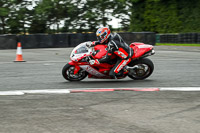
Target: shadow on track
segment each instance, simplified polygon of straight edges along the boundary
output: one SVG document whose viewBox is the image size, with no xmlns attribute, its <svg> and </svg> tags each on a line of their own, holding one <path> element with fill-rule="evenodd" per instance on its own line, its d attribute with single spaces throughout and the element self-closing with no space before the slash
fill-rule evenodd
<svg viewBox="0 0 200 133">
<path fill-rule="evenodd" d="M 155 80 L 151 80 L 148 79 L 144 80 L 97 80 L 83 81 L 71 81 L 61 82 L 64 84 L 72 84 L 70 85 L 77 84 L 115 84 L 130 83 L 141 83 L 148 82 L 152 82 Z"/>
</svg>

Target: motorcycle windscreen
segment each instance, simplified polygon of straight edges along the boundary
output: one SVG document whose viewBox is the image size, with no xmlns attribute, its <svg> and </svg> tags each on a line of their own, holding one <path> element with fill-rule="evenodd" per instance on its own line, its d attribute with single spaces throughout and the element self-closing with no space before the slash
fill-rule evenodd
<svg viewBox="0 0 200 133">
<path fill-rule="evenodd" d="M 81 47 L 77 49 L 76 49 L 74 53 L 77 54 L 87 53 L 88 51 L 88 49 L 87 48 L 83 46 L 84 47 Z"/>
</svg>

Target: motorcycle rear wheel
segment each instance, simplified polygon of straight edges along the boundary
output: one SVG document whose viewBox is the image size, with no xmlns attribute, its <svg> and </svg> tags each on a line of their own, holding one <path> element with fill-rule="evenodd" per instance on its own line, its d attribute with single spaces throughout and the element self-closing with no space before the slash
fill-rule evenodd
<svg viewBox="0 0 200 133">
<path fill-rule="evenodd" d="M 152 73 L 154 69 L 154 65 L 152 61 L 150 59 L 146 58 L 141 58 L 143 59 L 140 59 L 136 61 L 134 61 L 127 65 L 132 67 L 136 66 L 136 68 L 132 70 L 129 70 L 128 76 L 133 79 L 136 80 L 142 80 L 148 78 Z"/>
<path fill-rule="evenodd" d="M 74 74 L 74 72 L 75 66 L 68 64 L 67 64 L 63 67 L 62 72 L 62 74 L 65 79 L 69 81 L 80 81 L 84 79 L 89 74 L 87 72 L 82 69 L 81 68 L 77 74 Z"/>
</svg>

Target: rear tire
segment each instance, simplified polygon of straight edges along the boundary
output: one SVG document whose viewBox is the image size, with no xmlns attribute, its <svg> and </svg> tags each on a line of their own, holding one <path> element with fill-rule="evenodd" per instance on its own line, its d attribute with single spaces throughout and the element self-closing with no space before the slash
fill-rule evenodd
<svg viewBox="0 0 200 133">
<path fill-rule="evenodd" d="M 78 73 L 74 75 L 74 70 L 75 66 L 68 64 L 66 64 L 63 68 L 62 70 L 62 74 L 65 79 L 69 81 L 80 81 L 84 79 L 89 74 L 87 72 L 82 69 L 80 69 Z"/>
<path fill-rule="evenodd" d="M 133 79 L 136 80 L 142 80 L 148 78 L 152 73 L 154 69 L 154 65 L 152 61 L 150 59 L 146 58 L 143 58 L 135 61 L 133 61 L 127 65 L 131 67 L 136 66 L 137 68 L 129 70 L 128 76 Z"/>
</svg>

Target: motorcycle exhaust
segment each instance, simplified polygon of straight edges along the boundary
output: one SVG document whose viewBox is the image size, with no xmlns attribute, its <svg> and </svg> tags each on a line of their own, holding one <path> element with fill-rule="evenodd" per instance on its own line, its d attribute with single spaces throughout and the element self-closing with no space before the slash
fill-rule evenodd
<svg viewBox="0 0 200 133">
<path fill-rule="evenodd" d="M 140 68 L 136 65 L 132 67 L 128 66 L 125 66 L 125 69 L 129 71 L 132 70 Z"/>
</svg>

